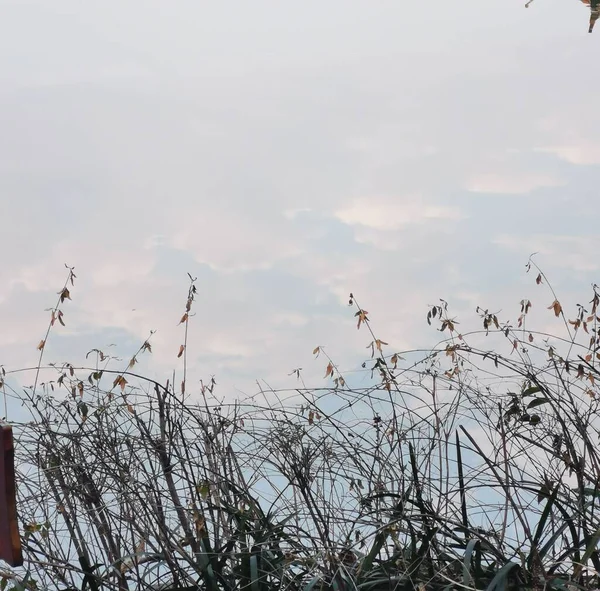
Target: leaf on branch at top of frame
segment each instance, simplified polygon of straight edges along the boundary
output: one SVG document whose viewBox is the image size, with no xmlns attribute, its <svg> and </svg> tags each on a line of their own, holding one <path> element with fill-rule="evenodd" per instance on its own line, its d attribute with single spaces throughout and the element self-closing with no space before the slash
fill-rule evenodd
<svg viewBox="0 0 600 591">
<path fill-rule="evenodd" d="M 562 307 L 559 301 L 558 300 L 554 300 L 554 302 L 546 309 L 552 309 L 554 312 L 556 317 L 560 316 L 560 315 L 562 311 Z"/>
<path fill-rule="evenodd" d="M 189 317 L 187 312 L 185 313 L 184 313 L 180 320 L 179 324 L 185 323 L 188 319 Z"/>
<path fill-rule="evenodd" d="M 536 284 L 540 285 L 542 282 L 542 277 L 541 273 L 539 273 L 536 278 Z"/>
<path fill-rule="evenodd" d="M 320 346 L 318 346 L 313 349 L 312 354 L 318 356 L 320 352 Z"/>
<path fill-rule="evenodd" d="M 334 370 L 333 366 L 331 362 L 329 362 L 326 369 L 326 373 L 324 377 L 326 378 L 330 376 L 333 376 Z"/>
<path fill-rule="evenodd" d="M 134 367 L 134 366 L 137 362 L 137 360 L 135 356 L 133 356 L 128 365 L 128 369 Z"/>
<path fill-rule="evenodd" d="M 148 352 L 152 353 L 152 351 L 150 343 L 147 341 L 146 340 L 142 346 L 142 352 L 148 351 Z"/>
<path fill-rule="evenodd" d="M 39 343 L 37 347 L 37 350 L 42 351 L 44 349 L 45 345 L 45 341 L 43 338 Z"/>
<path fill-rule="evenodd" d="M 177 356 L 177 358 L 180 358 L 183 354 L 185 349 L 185 345 L 181 344 Z"/>
<path fill-rule="evenodd" d="M 65 287 L 60 293 L 59 291 L 60 298 L 60 302 L 62 303 L 67 299 L 71 300 L 70 293 L 68 289 L 68 288 Z"/>
<path fill-rule="evenodd" d="M 124 376 L 120 375 L 115 380 L 113 384 L 113 388 L 119 386 L 121 389 L 121 391 L 124 391 L 125 386 L 127 385 L 127 381 Z"/>
<path fill-rule="evenodd" d="M 368 316 L 367 318 L 368 312 L 362 309 L 355 313 L 355 317 L 358 317 L 357 328 L 360 328 L 361 323 L 366 323 L 369 321 Z"/>
</svg>

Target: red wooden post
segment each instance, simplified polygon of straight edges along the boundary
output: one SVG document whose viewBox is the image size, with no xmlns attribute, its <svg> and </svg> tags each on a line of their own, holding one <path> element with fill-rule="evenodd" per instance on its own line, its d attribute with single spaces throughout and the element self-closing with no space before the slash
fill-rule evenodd
<svg viewBox="0 0 600 591">
<path fill-rule="evenodd" d="M 12 566 L 21 566 L 23 562 L 20 537 L 18 529 L 16 506 L 16 491 L 14 465 L 14 452 L 12 427 L 5 423 L 0 423 L 0 436 L 2 440 L 2 447 L 0 451 L 0 558 Z"/>
</svg>

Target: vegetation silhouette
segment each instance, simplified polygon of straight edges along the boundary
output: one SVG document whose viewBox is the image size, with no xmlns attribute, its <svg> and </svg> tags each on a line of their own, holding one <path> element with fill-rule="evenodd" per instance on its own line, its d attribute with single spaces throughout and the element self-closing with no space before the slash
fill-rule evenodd
<svg viewBox="0 0 600 591">
<path fill-rule="evenodd" d="M 13 424 L 18 480 L 18 510 L 23 540 L 24 568 L 0 568 L 0 589 L 113 590 L 140 589 L 232 591 L 319 590 L 350 591 L 504 589 L 599 589 L 600 490 L 599 401 L 597 382 L 600 377 L 600 290 L 593 284 L 588 305 L 576 305 L 570 315 L 540 267 L 530 258 L 531 288 L 544 294 L 542 308 L 532 299 L 521 299 L 514 319 L 503 319 L 500 312 L 477 307 L 472 330 L 468 320 L 454 318 L 446 300 L 423 308 L 423 319 L 440 340 L 431 350 L 392 351 L 370 315 L 351 293 L 348 303 L 369 350 L 358 372 L 368 383 L 360 385 L 324 345 L 313 348 L 315 362 L 323 365 L 325 385 L 307 386 L 300 368 L 291 372 L 291 388 L 261 392 L 254 399 L 232 400 L 219 396 L 214 377 L 196 391 L 186 385 L 188 337 L 197 290 L 192 275 L 181 318 L 182 344 L 172 355 L 180 362 L 181 380 L 154 381 L 135 370 L 140 358 L 152 354 L 152 332 L 124 364 L 97 348 L 87 353 L 88 366 L 44 363 L 52 333 L 66 323 L 76 276 L 71 267 L 52 310 L 35 368 L 2 369 L 1 390 L 23 404 L 30 416 Z M 535 327 L 554 322 L 555 332 Z M 18 386 L 30 377 L 31 387 Z"/>
</svg>

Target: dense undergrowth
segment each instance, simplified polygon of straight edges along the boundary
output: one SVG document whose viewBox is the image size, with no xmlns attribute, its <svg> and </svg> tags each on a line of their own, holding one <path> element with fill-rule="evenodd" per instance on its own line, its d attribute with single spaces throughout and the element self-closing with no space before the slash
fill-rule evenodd
<svg viewBox="0 0 600 591">
<path fill-rule="evenodd" d="M 72 268 L 52 313 L 31 388 L 16 388 L 23 372 L 6 369 L 2 384 L 6 395 L 21 399 L 32 419 L 15 424 L 18 476 L 18 506 L 26 560 L 25 570 L 1 570 L 2 589 L 205 589 L 209 591 L 332 590 L 598 589 L 600 522 L 600 466 L 597 380 L 600 376 L 600 294 L 594 285 L 590 302 L 568 315 L 540 269 L 530 260 L 527 270 L 551 303 L 544 312 L 563 321 L 561 334 L 550 335 L 531 326 L 531 300 L 522 300 L 515 324 L 501 322 L 497 313 L 476 309 L 480 329 L 463 334 L 444 301 L 423 311 L 425 321 L 440 332 L 443 340 L 431 351 L 391 352 L 352 294 L 349 301 L 359 329 L 367 335 L 371 356 L 362 367 L 374 377 L 369 387 L 354 387 L 325 349 L 318 347 L 312 352 L 325 369 L 326 385 L 308 387 L 298 371 L 298 387 L 286 392 L 271 391 L 251 400 L 218 399 L 213 380 L 198 392 L 186 387 L 187 333 L 196 290 L 192 277 L 182 322 L 185 334 L 178 356 L 184 365 L 181 383 L 157 383 L 134 371 L 139 356 L 151 354 L 151 336 L 121 369 L 99 349 L 89 353 L 90 367 L 50 366 L 42 363 L 49 335 L 62 321 L 75 279 Z"/>
</svg>

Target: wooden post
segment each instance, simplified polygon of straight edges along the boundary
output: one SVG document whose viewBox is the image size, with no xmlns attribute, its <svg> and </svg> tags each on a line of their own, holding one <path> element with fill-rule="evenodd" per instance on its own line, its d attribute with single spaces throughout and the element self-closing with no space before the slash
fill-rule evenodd
<svg viewBox="0 0 600 591">
<path fill-rule="evenodd" d="M 2 446 L 0 450 L 0 558 L 12 566 L 21 566 L 23 562 L 21 544 L 18 528 L 16 505 L 16 490 L 14 464 L 14 451 L 12 427 L 5 423 L 0 423 L 0 434 Z"/>
</svg>

